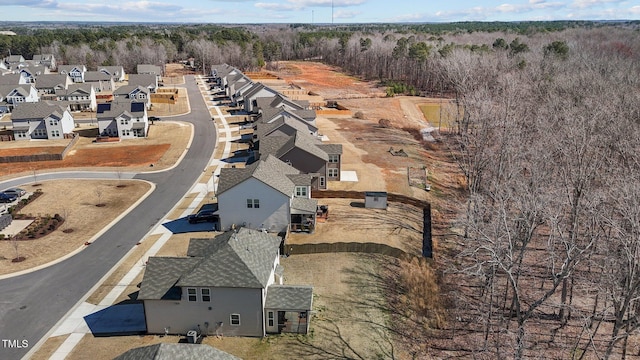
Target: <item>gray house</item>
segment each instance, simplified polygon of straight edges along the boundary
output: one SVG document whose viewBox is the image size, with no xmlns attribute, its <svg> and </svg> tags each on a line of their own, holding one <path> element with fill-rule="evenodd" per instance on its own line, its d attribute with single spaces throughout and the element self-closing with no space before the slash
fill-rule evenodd
<svg viewBox="0 0 640 360">
<path fill-rule="evenodd" d="M 149 124 L 146 107 L 144 103 L 140 102 L 132 102 L 125 98 L 124 101 L 116 101 L 108 103 L 98 104 L 97 109 L 97 117 L 100 136 L 119 137 L 125 139 L 144 137 L 148 135 Z"/>
<path fill-rule="evenodd" d="M 55 102 L 41 101 L 32 103 L 23 103 L 15 107 L 11 115 L 13 128 L 13 133 L 16 140 L 45 139 L 63 139 L 68 134 L 72 133 L 75 125 L 74 120 L 69 110 L 68 104 L 62 105 Z"/>
<path fill-rule="evenodd" d="M 157 89 L 158 85 L 158 80 L 156 76 L 152 74 L 130 74 L 128 77 L 128 86 L 139 86 L 146 87 L 151 93 L 155 93 Z"/>
<path fill-rule="evenodd" d="M 0 113 L 10 112 L 17 105 L 28 102 L 36 102 L 40 100 L 36 89 L 31 85 L 0 85 Z"/>
<path fill-rule="evenodd" d="M 33 61 L 37 64 L 44 66 L 51 70 L 55 71 L 57 69 L 57 65 L 54 54 L 34 54 L 33 57 Z"/>
<path fill-rule="evenodd" d="M 296 132 L 290 136 L 277 135 L 271 136 L 267 136 L 257 142 L 259 158 L 263 158 L 269 155 L 272 155 L 303 173 L 312 175 L 311 189 L 327 189 L 327 181 L 340 181 L 340 176 L 342 148 L 342 144 L 325 144 L 316 138 L 303 132 Z"/>
<path fill-rule="evenodd" d="M 262 337 L 268 333 L 291 332 L 307 333 L 309 316 L 312 306 L 312 288 L 308 286 L 294 286 L 282 285 L 282 268 L 279 264 L 279 251 L 281 239 L 260 231 L 241 228 L 236 231 L 228 231 L 214 238 L 191 239 L 186 257 L 153 257 L 149 259 L 138 296 L 144 303 L 147 332 L 159 334 L 184 334 L 192 330 L 198 330 L 205 335 L 245 336 Z"/>
<path fill-rule="evenodd" d="M 86 65 L 59 65 L 58 70 L 59 74 L 65 74 L 69 76 L 72 80 L 72 81 L 77 83 L 80 82 L 84 82 L 84 76 L 87 71 Z"/>
<path fill-rule="evenodd" d="M 240 360 L 242 359 L 232 355 L 208 345 L 198 344 L 174 343 L 161 343 L 132 349 L 114 358 L 114 360 L 200 360 L 204 359 L 211 360 Z"/>
</svg>

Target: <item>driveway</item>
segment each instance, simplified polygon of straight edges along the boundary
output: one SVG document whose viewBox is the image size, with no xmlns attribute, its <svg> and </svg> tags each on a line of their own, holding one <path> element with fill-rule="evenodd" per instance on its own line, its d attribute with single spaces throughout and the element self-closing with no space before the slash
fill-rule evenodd
<svg viewBox="0 0 640 360">
<path fill-rule="evenodd" d="M 137 242 L 144 237 L 182 198 L 199 178 L 212 156 L 217 139 L 215 129 L 211 117 L 193 77 L 188 75 L 185 86 L 188 90 L 191 109 L 189 114 L 173 118 L 176 120 L 194 123 L 194 138 L 186 155 L 178 166 L 165 172 L 138 174 L 133 178 L 147 180 L 156 184 L 156 190 L 125 217 L 96 240 L 92 245 L 81 252 L 57 264 L 38 271 L 0 281 L 0 359 L 20 359 L 62 318 L 88 293 L 94 288 Z M 80 176 L 76 174 L 55 173 L 47 176 L 60 178 Z M 0 187 L 17 186 L 16 179 L 0 184 Z M 30 181 L 27 177 L 23 181 Z"/>
</svg>

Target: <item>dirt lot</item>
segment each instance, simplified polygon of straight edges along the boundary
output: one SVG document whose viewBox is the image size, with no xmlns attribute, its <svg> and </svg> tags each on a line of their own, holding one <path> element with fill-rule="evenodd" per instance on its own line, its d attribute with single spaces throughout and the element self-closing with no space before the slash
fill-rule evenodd
<svg viewBox="0 0 640 360">
<path fill-rule="evenodd" d="M 29 204 L 22 209 L 20 213 L 41 216 L 60 214 L 65 220 L 61 227 L 52 233 L 40 239 L 18 241 L 18 254 L 27 258 L 24 262 L 12 263 L 11 259 L 16 257 L 16 250 L 10 241 L 0 241 L 0 274 L 6 274 L 26 269 L 47 263 L 68 254 L 82 246 L 112 221 L 125 211 L 152 187 L 147 183 L 140 181 L 116 181 L 76 180 L 43 181 L 37 186 L 26 186 L 24 190 L 33 191 L 40 188 L 44 193 L 37 200 Z M 107 206 L 97 207 L 97 203 L 103 203 Z M 69 229 L 73 231 L 68 233 L 62 232 Z M 96 191 L 100 192 L 100 201 Z"/>
</svg>

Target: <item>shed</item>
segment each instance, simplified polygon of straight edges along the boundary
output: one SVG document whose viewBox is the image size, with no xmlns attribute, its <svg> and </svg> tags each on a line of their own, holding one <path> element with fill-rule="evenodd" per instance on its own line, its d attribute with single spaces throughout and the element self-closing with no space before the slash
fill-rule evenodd
<svg viewBox="0 0 640 360">
<path fill-rule="evenodd" d="M 370 208 L 387 209 L 387 192 L 369 191 L 371 192 L 365 192 L 365 208 Z"/>
</svg>

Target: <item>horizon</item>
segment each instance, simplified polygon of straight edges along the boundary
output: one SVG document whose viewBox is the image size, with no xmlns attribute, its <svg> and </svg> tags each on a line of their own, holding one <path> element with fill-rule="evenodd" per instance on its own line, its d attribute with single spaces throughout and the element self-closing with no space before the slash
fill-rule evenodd
<svg viewBox="0 0 640 360">
<path fill-rule="evenodd" d="M 485 0 L 481 5 L 467 0 L 447 3 L 416 6 L 412 0 L 396 0 L 391 8 L 386 1 L 378 0 L 212 0 L 207 1 L 185 0 L 179 3 L 162 0 L 150 1 L 142 0 L 128 1 L 116 0 L 106 3 L 75 0 L 30 0 L 26 1 L 0 0 L 0 8 L 3 14 L 10 15 L 10 19 L 0 17 L 0 23 L 45 22 L 50 23 L 128 23 L 161 24 L 218 24 L 222 25 L 297 24 L 330 25 L 403 23 L 410 24 L 435 23 L 476 22 L 596 21 L 632 21 L 640 19 L 640 0 L 512 0 L 509 4 L 499 0 Z"/>
</svg>

